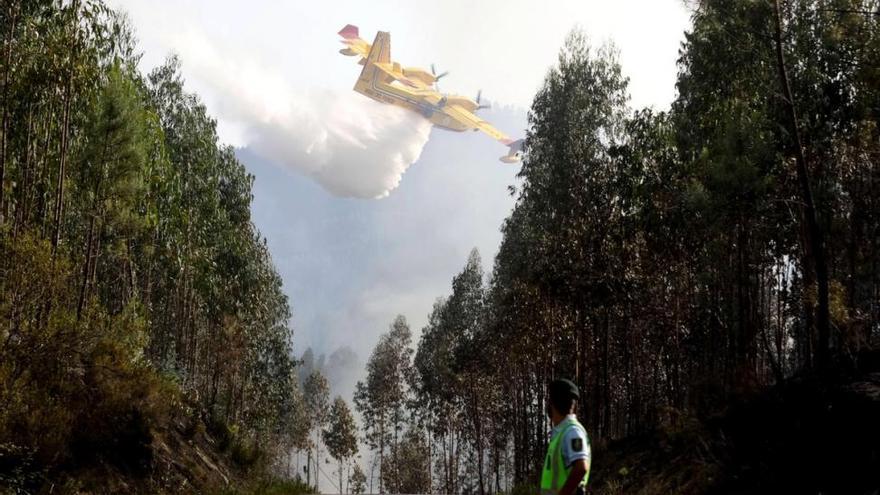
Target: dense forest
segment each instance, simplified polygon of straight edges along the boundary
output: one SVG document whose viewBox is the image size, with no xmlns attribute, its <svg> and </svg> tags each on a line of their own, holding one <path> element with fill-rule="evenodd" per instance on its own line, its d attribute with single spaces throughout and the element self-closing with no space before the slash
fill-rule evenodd
<svg viewBox="0 0 880 495">
<path fill-rule="evenodd" d="M 501 248 L 487 277 L 476 251 L 453 281 L 451 294 L 438 299 L 417 344 L 404 318 L 395 320 L 371 357 L 355 403 L 363 417 L 367 443 L 374 453 L 375 489 L 395 493 L 459 493 L 534 492 L 550 425 L 544 410 L 545 387 L 553 377 L 573 377 L 585 394 L 579 414 L 596 449 L 661 429 L 677 428 L 792 380 L 819 379 L 857 369 L 867 351 L 880 345 L 880 32 L 880 4 L 872 0 L 797 0 L 787 1 L 718 0 L 691 3 L 693 26 L 680 50 L 677 96 L 670 110 L 629 109 L 627 86 L 614 47 L 593 47 L 583 32 L 572 32 L 530 110 L 526 153 L 514 209 L 504 224 Z M 808 465 L 798 466 L 805 494 L 821 489 Z M 595 481 L 607 478 L 601 454 L 594 459 Z M 876 448 L 861 459 L 872 469 L 878 469 Z M 413 462 L 413 453 L 427 453 L 431 462 Z M 806 412 L 795 409 L 788 423 L 798 423 Z M 824 448 L 818 441 L 805 447 L 819 453 Z M 819 463 L 815 472 L 834 468 Z"/>
<path fill-rule="evenodd" d="M 130 26 L 100 0 L 6 0 L 0 9 L 2 45 L 0 119 L 0 483 L 16 492 L 58 485 L 80 490 L 68 474 L 100 462 L 132 472 L 150 471 L 155 430 L 173 419 L 212 430 L 243 465 L 268 464 L 308 440 L 304 403 L 291 352 L 290 308 L 264 241 L 250 220 L 251 178 L 230 147 L 218 144 L 216 125 L 196 96 L 185 93 L 179 63 L 173 57 L 145 77 L 137 71 L 138 53 Z M 155 479 L 155 489 L 174 481 Z"/>
<path fill-rule="evenodd" d="M 546 385 L 557 376 L 576 380 L 585 398 L 578 412 L 596 451 L 592 480 L 607 493 L 627 493 L 609 486 L 609 461 L 624 442 L 670 431 L 696 431 L 698 423 L 792 383 L 826 383 L 861 371 L 880 342 L 880 4 L 877 0 L 721 0 L 688 2 L 693 23 L 680 50 L 677 96 L 669 110 L 630 109 L 627 83 L 613 46 L 596 46 L 579 30 L 572 31 L 530 109 L 525 155 L 499 252 L 488 272 L 475 250 L 416 336 L 404 316 L 396 317 L 373 351 L 350 407 L 342 397 L 333 398 L 321 369 L 292 356 L 291 311 L 264 241 L 250 219 L 252 177 L 217 136 L 215 123 L 197 97 L 184 91 L 180 64 L 174 57 L 145 76 L 137 70 L 139 54 L 131 27 L 101 0 L 4 0 L 0 5 L 0 447 L 0 488 L 14 493 L 111 491 L 104 480 L 110 468 L 137 479 L 142 492 L 200 491 L 168 473 L 180 468 L 164 453 L 174 445 L 218 471 L 206 458 L 207 448 L 223 451 L 242 470 L 290 477 L 292 458 L 306 462 L 287 493 L 316 488 L 320 474 L 342 492 L 439 493 L 531 493 L 547 444 Z M 700 455 L 712 461 L 727 445 L 703 441 Z M 372 454 L 355 463 L 359 439 Z M 800 424 L 800 412 L 792 406 L 783 420 Z M 876 446 L 863 457 L 877 468 Z M 805 475 L 804 487 L 820 482 Z"/>
</svg>

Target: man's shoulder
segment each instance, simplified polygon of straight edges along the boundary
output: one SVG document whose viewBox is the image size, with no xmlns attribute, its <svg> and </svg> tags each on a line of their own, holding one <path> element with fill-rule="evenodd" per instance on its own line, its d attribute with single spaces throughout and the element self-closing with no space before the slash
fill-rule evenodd
<svg viewBox="0 0 880 495">
<path fill-rule="evenodd" d="M 585 429 L 581 424 L 574 424 L 567 428 L 562 439 L 565 443 L 566 446 L 574 452 L 582 451 L 589 448 L 589 439 Z"/>
<path fill-rule="evenodd" d="M 578 424 L 573 424 L 566 429 L 564 433 L 564 438 L 569 439 L 575 437 L 579 437 L 587 440 L 588 436 L 586 430 L 582 425 Z"/>
<path fill-rule="evenodd" d="M 591 457 L 591 449 L 588 437 L 585 428 L 579 424 L 573 424 L 567 427 L 561 440 L 563 446 L 562 451 L 565 463 L 569 464 L 575 460 L 580 459 L 585 459 L 589 460 Z"/>
</svg>

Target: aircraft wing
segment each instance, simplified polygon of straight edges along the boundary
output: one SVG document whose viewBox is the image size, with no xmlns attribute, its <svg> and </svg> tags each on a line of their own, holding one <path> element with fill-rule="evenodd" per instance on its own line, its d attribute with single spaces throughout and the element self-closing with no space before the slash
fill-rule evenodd
<svg viewBox="0 0 880 495">
<path fill-rule="evenodd" d="M 450 105 L 443 108 L 443 110 L 446 114 L 460 122 L 476 130 L 479 130 L 508 147 L 509 150 L 507 154 L 499 158 L 501 162 L 510 163 L 518 163 L 523 157 L 524 139 L 513 140 L 490 124 L 483 120 L 473 113 L 457 105 Z"/>
<path fill-rule="evenodd" d="M 405 76 L 400 72 L 394 70 L 391 64 L 385 63 L 374 63 L 373 66 L 374 66 L 389 76 L 407 86 L 412 88 L 425 90 L 430 88 L 420 81 L 416 79 L 409 78 Z"/>
<path fill-rule="evenodd" d="M 450 105 L 443 108 L 445 113 L 456 120 L 470 127 L 481 131 L 506 145 L 513 141 L 509 137 L 487 122 L 483 120 L 473 113 L 457 105 Z"/>
</svg>

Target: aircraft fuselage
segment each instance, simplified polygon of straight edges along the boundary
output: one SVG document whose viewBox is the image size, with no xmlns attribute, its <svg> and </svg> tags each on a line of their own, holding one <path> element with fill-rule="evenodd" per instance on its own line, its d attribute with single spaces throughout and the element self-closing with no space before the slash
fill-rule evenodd
<svg viewBox="0 0 880 495">
<path fill-rule="evenodd" d="M 355 91 L 382 103 L 395 105 L 418 113 L 428 119 L 433 124 L 444 129 L 461 132 L 473 129 L 446 114 L 443 107 L 453 100 L 470 100 L 464 97 L 450 95 L 438 98 L 436 92 L 407 87 L 399 84 L 384 80 L 387 76 L 379 70 L 368 71 L 359 78 L 355 86 Z"/>
</svg>

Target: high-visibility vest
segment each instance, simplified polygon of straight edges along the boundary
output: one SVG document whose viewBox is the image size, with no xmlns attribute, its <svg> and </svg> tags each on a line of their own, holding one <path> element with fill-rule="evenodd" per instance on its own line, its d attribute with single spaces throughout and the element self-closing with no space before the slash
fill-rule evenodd
<svg viewBox="0 0 880 495">
<path fill-rule="evenodd" d="M 583 428 L 575 418 L 569 417 L 562 421 L 551 438 L 543 467 L 541 479 L 541 495 L 556 495 L 567 480 L 571 471 L 570 467 L 566 466 L 563 456 L 562 443 L 566 431 L 570 428 L 577 426 Z M 589 470 L 585 474 L 579 485 L 585 489 L 589 476 Z"/>
</svg>

